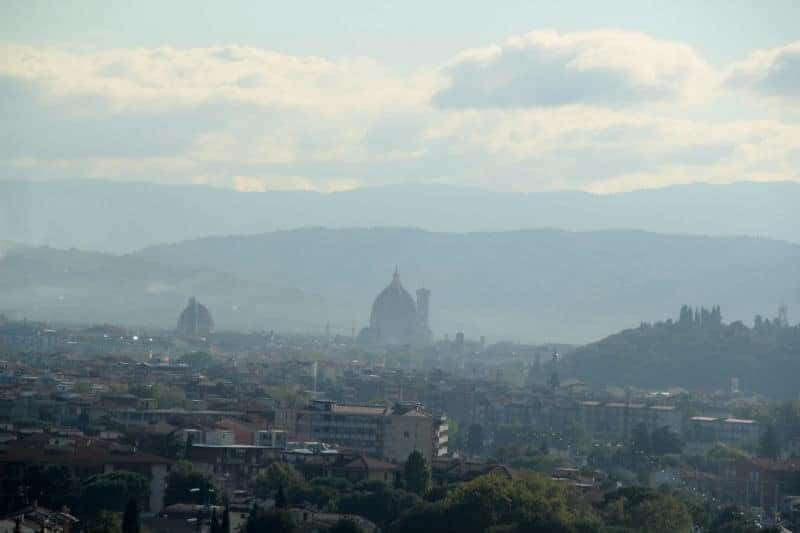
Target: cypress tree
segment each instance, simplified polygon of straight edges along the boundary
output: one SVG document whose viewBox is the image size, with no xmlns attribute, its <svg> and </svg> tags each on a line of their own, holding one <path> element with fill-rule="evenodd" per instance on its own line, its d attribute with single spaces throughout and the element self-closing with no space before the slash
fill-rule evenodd
<svg viewBox="0 0 800 533">
<path fill-rule="evenodd" d="M 224 511 L 220 528 L 220 533 L 230 533 L 230 522 L 229 507 L 227 503 Z"/>
<path fill-rule="evenodd" d="M 431 475 L 430 468 L 423 454 L 416 449 L 409 455 L 404 468 L 404 478 L 407 490 L 420 496 L 424 496 L 429 487 Z"/>
<path fill-rule="evenodd" d="M 121 527 L 122 533 L 140 533 L 141 528 L 138 504 L 135 498 L 130 498 L 124 512 Z"/>
<path fill-rule="evenodd" d="M 275 501 L 275 507 L 279 509 L 284 509 L 288 507 L 288 499 L 285 488 L 281 484 L 276 492 Z"/>
<path fill-rule="evenodd" d="M 209 529 L 209 533 L 219 533 L 219 524 L 217 519 L 216 508 L 212 508 L 212 510 Z"/>
</svg>

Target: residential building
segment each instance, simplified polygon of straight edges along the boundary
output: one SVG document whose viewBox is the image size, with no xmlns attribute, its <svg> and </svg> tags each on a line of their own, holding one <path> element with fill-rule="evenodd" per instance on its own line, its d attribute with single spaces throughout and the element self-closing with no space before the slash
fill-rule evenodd
<svg viewBox="0 0 800 533">
<path fill-rule="evenodd" d="M 435 415 L 418 404 L 397 404 L 382 406 L 347 405 L 325 400 L 314 400 L 303 410 L 289 410 L 276 417 L 276 425 L 282 424 L 289 432 L 303 439 L 335 444 L 354 451 L 396 462 L 404 462 L 412 451 L 419 450 L 429 460 L 447 453 L 447 421 L 445 417 Z"/>
</svg>

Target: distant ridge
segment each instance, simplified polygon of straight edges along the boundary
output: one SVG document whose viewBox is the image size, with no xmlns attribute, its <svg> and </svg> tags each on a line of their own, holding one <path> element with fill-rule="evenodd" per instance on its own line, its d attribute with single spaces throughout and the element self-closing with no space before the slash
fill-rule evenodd
<svg viewBox="0 0 800 533">
<path fill-rule="evenodd" d="M 462 330 L 470 339 L 485 335 L 491 340 L 583 343 L 604 337 L 610 333 L 667 316 L 689 300 L 721 305 L 727 320 L 751 323 L 754 315 L 772 316 L 781 303 L 800 311 L 800 245 L 750 237 L 709 237 L 659 234 L 640 231 L 575 232 L 559 230 L 526 230 L 503 232 L 446 233 L 400 228 L 323 229 L 311 228 L 241 236 L 219 236 L 151 247 L 134 254 L 117 256 L 100 253 L 6 245 L 0 256 L 0 312 L 9 311 L 35 318 L 172 327 L 189 296 L 196 296 L 212 310 L 218 329 L 284 329 L 319 333 L 329 321 L 335 333 L 350 334 L 352 326 L 365 326 L 373 299 L 387 283 L 396 264 L 409 290 L 424 283 L 431 291 L 431 326 L 437 336 Z"/>
<path fill-rule="evenodd" d="M 575 230 L 630 229 L 676 234 L 713 235 L 744 235 L 800 242 L 800 182 L 765 183 L 742 182 L 729 185 L 694 184 L 599 196 L 577 191 L 530 193 L 491 192 L 467 187 L 409 184 L 365 188 L 328 194 L 301 191 L 243 192 L 199 186 L 183 186 L 84 180 L 31 182 L 0 181 L 0 239 L 30 244 L 113 252 L 128 252 L 151 245 L 219 235 L 257 234 L 273 230 L 320 226 L 336 228 L 381 226 L 411 227 L 444 232 L 472 232 L 546 228 Z"/>
</svg>

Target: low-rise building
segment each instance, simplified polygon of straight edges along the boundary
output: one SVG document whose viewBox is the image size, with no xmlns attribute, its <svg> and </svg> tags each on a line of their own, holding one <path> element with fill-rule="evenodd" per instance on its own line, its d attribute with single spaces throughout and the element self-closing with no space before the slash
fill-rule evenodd
<svg viewBox="0 0 800 533">
<path fill-rule="evenodd" d="M 758 444 L 761 432 L 760 425 L 756 420 L 701 416 L 695 416 L 688 419 L 686 427 L 686 443 L 687 451 L 697 453 L 703 453 L 716 443 L 743 448 L 755 448 Z"/>
<path fill-rule="evenodd" d="M 168 471 L 173 461 L 163 457 L 136 451 L 134 448 L 99 439 L 79 436 L 73 437 L 42 433 L 8 443 L 7 447 L 0 455 L 0 478 L 9 479 L 22 479 L 25 467 L 31 465 L 62 465 L 72 468 L 78 478 L 84 479 L 93 475 L 122 470 L 140 473 L 149 479 L 149 496 L 146 502 L 141 502 L 146 512 L 159 513 L 163 507 L 165 481 Z"/>
<path fill-rule="evenodd" d="M 281 425 L 291 433 L 304 439 L 335 444 L 360 453 L 396 462 L 404 462 L 412 451 L 418 450 L 429 460 L 447 453 L 448 425 L 445 417 L 435 415 L 418 404 L 405 404 L 399 403 L 387 406 L 371 406 L 339 404 L 332 401 L 314 400 L 303 410 L 287 410 L 276 418 L 276 425 Z"/>
<path fill-rule="evenodd" d="M 737 461 L 735 468 L 735 485 L 736 489 L 735 502 L 745 506 L 777 510 L 783 505 L 786 496 L 800 494 L 800 460 L 786 461 L 759 458 L 748 458 Z"/>
</svg>

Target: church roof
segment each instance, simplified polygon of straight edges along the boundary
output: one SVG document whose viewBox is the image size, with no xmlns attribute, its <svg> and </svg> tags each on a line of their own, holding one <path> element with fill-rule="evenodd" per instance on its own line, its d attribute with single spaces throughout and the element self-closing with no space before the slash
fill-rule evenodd
<svg viewBox="0 0 800 533">
<path fill-rule="evenodd" d="M 402 286 L 397 268 L 396 268 L 391 282 L 387 287 L 382 290 L 373 303 L 371 315 L 371 322 L 373 325 L 384 320 L 395 321 L 402 320 L 406 320 L 413 324 L 416 319 L 416 307 L 413 299 L 406 289 Z"/>
<path fill-rule="evenodd" d="M 185 308 L 180 315 L 177 328 L 179 333 L 187 335 L 204 335 L 213 332 L 214 328 L 214 322 L 210 312 L 205 306 L 201 304 L 192 296 Z"/>
</svg>

